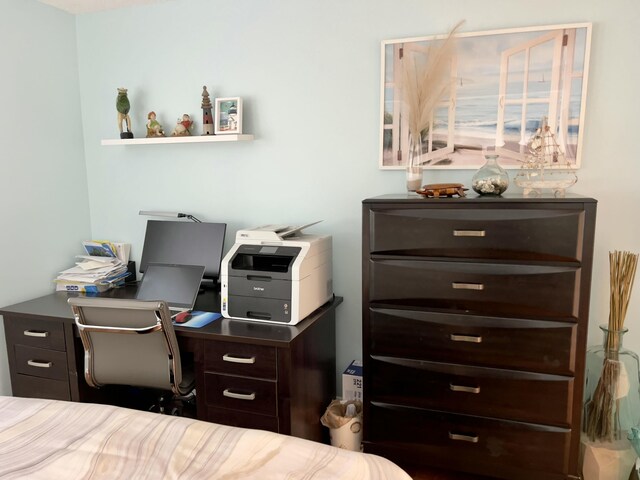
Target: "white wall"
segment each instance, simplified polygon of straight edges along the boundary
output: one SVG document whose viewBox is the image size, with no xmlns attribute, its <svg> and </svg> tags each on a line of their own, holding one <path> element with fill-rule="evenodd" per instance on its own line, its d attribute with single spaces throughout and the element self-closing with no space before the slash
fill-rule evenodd
<svg viewBox="0 0 640 480">
<path fill-rule="evenodd" d="M 403 191 L 403 173 L 378 170 L 380 40 L 446 32 L 463 17 L 466 31 L 590 21 L 594 23 L 583 163 L 575 191 L 599 199 L 590 341 L 599 341 L 596 325 L 607 321 L 608 303 L 607 251 L 617 249 L 640 251 L 637 177 L 635 137 L 639 131 L 636 90 L 640 67 L 634 55 L 640 36 L 634 29 L 640 19 L 640 4 L 635 0 L 540 0 L 534 4 L 501 0 L 402 0 L 324 0 L 246 0 L 240 3 L 217 0 L 179 0 L 148 6 L 77 16 L 78 64 L 93 236 L 133 242 L 133 259 L 139 259 L 146 219 L 137 215 L 138 209 L 183 210 L 209 221 L 228 222 L 228 248 L 237 228 L 267 223 L 300 223 L 324 218 L 324 222 L 311 230 L 334 235 L 335 292 L 346 298 L 339 310 L 338 371 L 360 355 L 361 249 L 361 200 L 367 196 Z M 200 120 L 201 85 L 207 85 L 212 96 L 243 96 L 245 103 L 245 130 L 257 136 L 252 143 L 113 147 L 100 147 L 100 138 L 117 138 L 115 102 L 117 86 L 129 87 L 135 135 L 143 137 L 146 112 L 154 109 L 168 131 L 181 113 L 189 113 Z M 57 186 L 70 176 L 61 174 L 41 180 L 46 193 L 22 207 L 32 214 L 56 194 L 70 194 Z M 640 351 L 640 293 L 635 293 L 628 316 L 629 335 L 627 345 Z M 469 182 L 473 171 L 428 172 L 425 180 Z M 72 113 L 64 122 L 49 106 L 46 119 L 66 127 L 55 138 L 75 132 Z M 77 155 L 75 139 L 50 163 L 59 169 Z M 60 99 L 75 102 L 72 85 L 50 87 L 48 83 L 31 91 L 60 92 Z M 47 230 L 29 216 L 13 220 L 18 226 L 43 234 Z M 28 53 L 31 74 L 19 75 L 25 81 L 32 77 L 42 55 L 33 48 Z M 33 95 L 25 90 L 8 111 L 22 112 Z M 14 296 L 28 297 L 34 280 L 29 272 Z M 47 28 L 51 20 L 34 17 L 35 25 Z M 13 147 L 13 156 L 23 153 L 25 146 Z M 26 233 L 18 237 L 26 243 L 34 236 Z M 43 291 L 51 274 L 41 276 Z M 57 214 L 54 218 L 61 223 L 69 216 Z M 17 0 L 7 4 L 18 13 Z M 64 35 L 74 35 L 70 24 Z M 17 185 L 12 196 L 20 200 Z M 14 38 L 25 33 L 15 29 Z"/>
<path fill-rule="evenodd" d="M 75 23 L 75 17 L 32 1 L 16 0 L 0 0 L 0 63 L 2 70 L 0 77 L 0 103 L 2 110 L 0 117 L 0 217 L 2 227 L 0 237 L 0 305 L 4 306 L 49 293 L 53 288 L 52 280 L 58 271 L 71 265 L 75 254 L 80 253 L 81 240 L 89 236 L 90 229 L 86 172 L 82 147 Z M 0 327 L 0 394 L 9 394 L 11 390 L 4 344 L 4 328 Z"/>
</svg>

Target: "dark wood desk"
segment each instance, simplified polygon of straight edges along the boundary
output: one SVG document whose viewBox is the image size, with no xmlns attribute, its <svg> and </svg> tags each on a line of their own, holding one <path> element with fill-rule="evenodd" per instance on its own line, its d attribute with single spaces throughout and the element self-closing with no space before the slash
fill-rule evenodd
<svg viewBox="0 0 640 480">
<path fill-rule="evenodd" d="M 250 428 L 258 428 L 320 441 L 327 436 L 319 420 L 326 407 L 335 396 L 335 309 L 342 301 L 342 297 L 336 297 L 296 326 L 219 319 L 200 329 L 175 327 L 182 352 L 192 353 L 196 372 L 197 416 L 202 420 Z M 12 388 L 14 396 L 47 398 L 85 402 L 104 402 L 101 391 L 88 387 L 83 376 L 83 350 L 67 300 L 72 293 L 58 292 L 0 309 L 4 322 Z M 199 296 L 195 309 L 219 312 L 219 297 L 217 293 L 206 291 Z M 222 391 L 228 388 L 256 393 L 255 400 L 236 399 L 223 396 Z M 135 294 L 135 286 L 108 291 L 105 297 L 132 298 Z M 223 362 L 222 356 L 227 354 L 243 357 L 256 357 L 253 364 Z"/>
</svg>

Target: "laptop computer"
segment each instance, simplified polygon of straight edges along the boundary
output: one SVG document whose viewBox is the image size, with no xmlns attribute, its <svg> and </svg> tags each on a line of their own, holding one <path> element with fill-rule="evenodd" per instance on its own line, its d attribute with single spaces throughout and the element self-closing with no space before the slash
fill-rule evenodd
<svg viewBox="0 0 640 480">
<path fill-rule="evenodd" d="M 179 313 L 192 310 L 194 306 L 205 270 L 204 266 L 174 264 L 149 263 L 143 276 L 141 284 L 136 295 L 136 299 L 141 300 L 154 301 L 163 300 L 167 303 L 173 317 Z"/>
</svg>

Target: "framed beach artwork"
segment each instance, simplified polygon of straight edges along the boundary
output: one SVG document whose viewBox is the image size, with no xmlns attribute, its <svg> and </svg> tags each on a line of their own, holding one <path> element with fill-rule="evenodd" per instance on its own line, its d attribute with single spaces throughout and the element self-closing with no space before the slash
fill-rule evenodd
<svg viewBox="0 0 640 480">
<path fill-rule="evenodd" d="M 242 98 L 238 97 L 232 97 L 228 98 L 215 98 L 215 108 L 214 131 L 215 134 L 242 134 Z"/>
<path fill-rule="evenodd" d="M 534 27 L 455 34 L 455 53 L 450 63 L 450 83 L 447 94 L 439 100 L 430 117 L 429 126 L 421 132 L 422 144 L 421 164 L 428 169 L 477 169 L 484 163 L 483 149 L 495 149 L 500 156 L 500 164 L 506 168 L 519 168 L 524 159 L 527 142 L 545 120 L 571 166 L 580 168 L 591 35 L 591 23 Z M 402 62 L 410 56 L 417 66 L 430 51 L 429 47 L 447 36 L 437 36 L 383 41 L 382 46 L 380 169 L 404 169 L 408 158 L 409 140 L 406 107 L 402 100 Z"/>
</svg>

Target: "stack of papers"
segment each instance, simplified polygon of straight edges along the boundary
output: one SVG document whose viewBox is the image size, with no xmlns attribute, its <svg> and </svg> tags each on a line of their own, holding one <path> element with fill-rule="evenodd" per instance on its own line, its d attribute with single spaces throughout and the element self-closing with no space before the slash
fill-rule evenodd
<svg viewBox="0 0 640 480">
<path fill-rule="evenodd" d="M 55 279 L 56 291 L 69 291 L 87 293 L 99 293 L 123 284 L 126 277 L 130 274 L 127 270 L 127 264 L 130 248 L 129 244 L 115 244 L 111 242 L 101 242 L 92 241 L 83 243 L 86 255 L 79 255 L 75 266 L 61 272 Z M 120 245 L 119 253 L 116 245 Z"/>
<path fill-rule="evenodd" d="M 87 255 L 94 257 L 94 256 L 112 258 L 117 258 L 126 265 L 129 261 L 130 249 L 130 244 L 126 243 L 106 241 L 97 241 L 84 241 L 83 244 L 84 249 Z"/>
</svg>

